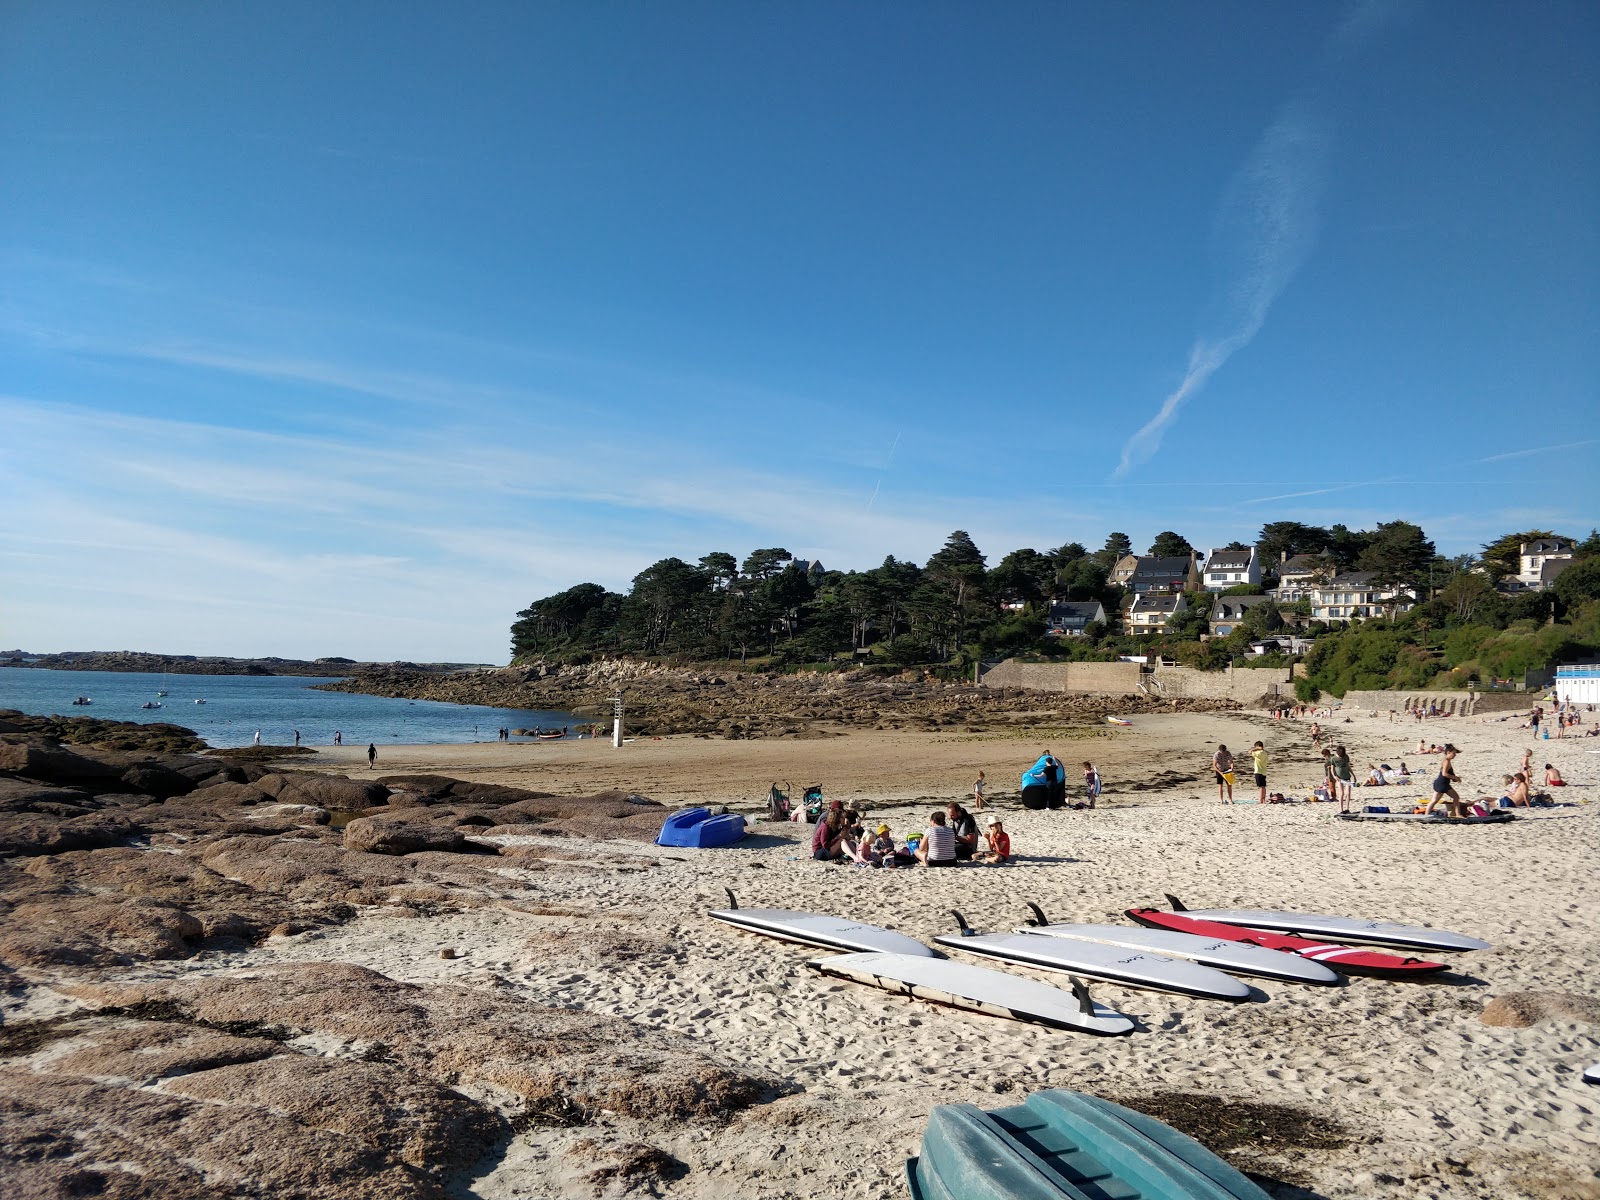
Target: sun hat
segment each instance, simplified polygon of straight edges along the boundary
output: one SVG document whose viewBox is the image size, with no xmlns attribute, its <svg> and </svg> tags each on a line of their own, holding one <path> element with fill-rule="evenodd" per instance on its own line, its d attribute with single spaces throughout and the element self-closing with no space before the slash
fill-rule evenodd
<svg viewBox="0 0 1600 1200">
<path fill-rule="evenodd" d="M 994 813 L 987 814 L 986 824 L 990 827 L 1001 824 L 1001 819 L 999 815 Z"/>
<path fill-rule="evenodd" d="M 886 834 L 890 832 L 890 827 L 885 824 L 879 826 L 876 832 L 880 834 Z"/>
</svg>

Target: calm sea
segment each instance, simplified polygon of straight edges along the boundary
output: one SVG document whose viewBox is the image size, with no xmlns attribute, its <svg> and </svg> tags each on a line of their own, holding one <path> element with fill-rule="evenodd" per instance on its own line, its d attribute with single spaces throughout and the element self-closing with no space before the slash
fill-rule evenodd
<svg viewBox="0 0 1600 1200">
<path fill-rule="evenodd" d="M 494 741 L 498 728 L 554 728 L 578 726 L 580 719 L 560 711 L 507 709 L 311 690 L 313 685 L 331 680 L 303 677 L 177 675 L 0 668 L 0 707 L 38 715 L 84 716 L 144 723 L 164 722 L 191 728 L 213 748 L 249 745 L 259 729 L 263 744 L 290 745 L 297 729 L 304 745 L 331 745 L 335 731 L 342 731 L 344 744 L 434 744 Z M 80 694 L 93 700 L 87 707 L 71 704 Z M 161 709 L 142 709 L 146 701 L 161 703 Z"/>
</svg>

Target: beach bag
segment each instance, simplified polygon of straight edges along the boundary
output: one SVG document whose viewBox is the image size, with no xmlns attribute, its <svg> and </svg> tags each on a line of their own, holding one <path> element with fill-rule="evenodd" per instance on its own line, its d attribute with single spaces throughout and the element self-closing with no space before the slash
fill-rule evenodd
<svg viewBox="0 0 1600 1200">
<path fill-rule="evenodd" d="M 1228 786 L 1232 787 L 1236 780 L 1235 772 L 1232 771 L 1224 772 L 1222 777 Z"/>
<path fill-rule="evenodd" d="M 1373 813 L 1381 813 L 1386 814 L 1391 812 L 1390 808 L 1386 805 L 1369 805 L 1364 808 L 1364 812 Z"/>
<path fill-rule="evenodd" d="M 1489 811 L 1480 803 L 1475 803 L 1471 805 L 1472 814 L 1478 817 L 1485 817 L 1489 815 Z"/>
</svg>

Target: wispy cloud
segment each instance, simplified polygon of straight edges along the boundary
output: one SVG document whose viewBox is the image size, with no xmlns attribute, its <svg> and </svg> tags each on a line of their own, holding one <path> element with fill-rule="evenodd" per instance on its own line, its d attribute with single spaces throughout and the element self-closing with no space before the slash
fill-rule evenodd
<svg viewBox="0 0 1600 1200">
<path fill-rule="evenodd" d="M 1126 441 L 1112 479 L 1119 479 L 1158 452 L 1164 435 L 1183 407 L 1234 354 L 1251 342 L 1262 327 L 1272 305 L 1308 255 L 1315 241 L 1317 200 L 1324 176 L 1329 142 L 1326 119 L 1312 100 L 1298 97 L 1283 106 L 1225 192 L 1216 221 L 1216 242 L 1223 283 L 1205 331 L 1192 345 L 1184 376 L 1150 420 Z"/>
<path fill-rule="evenodd" d="M 1553 445 L 1517 450 L 1472 460 L 1472 464 L 1482 464 L 1521 458 L 1579 448 L 1600 444 L 1600 439 L 1586 439 L 1577 441 Z"/>
</svg>

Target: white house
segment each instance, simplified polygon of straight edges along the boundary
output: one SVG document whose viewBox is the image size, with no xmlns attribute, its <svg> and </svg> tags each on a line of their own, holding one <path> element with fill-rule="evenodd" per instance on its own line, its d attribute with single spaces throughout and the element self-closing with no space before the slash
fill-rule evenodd
<svg viewBox="0 0 1600 1200">
<path fill-rule="evenodd" d="M 1572 543 L 1563 539 L 1539 539 L 1519 546 L 1519 572 L 1514 578 L 1517 590 L 1542 591 L 1548 589 L 1557 577 L 1572 561 L 1574 549 Z"/>
<path fill-rule="evenodd" d="M 1137 636 L 1157 634 L 1164 631 L 1170 618 L 1186 610 L 1187 606 L 1184 594 L 1179 593 L 1138 593 L 1124 616 L 1127 633 Z"/>
<path fill-rule="evenodd" d="M 1239 551 L 1212 548 L 1208 553 L 1203 572 L 1203 587 L 1210 592 L 1220 592 L 1241 584 L 1259 585 L 1261 581 L 1261 571 L 1256 550 L 1253 546 L 1248 550 Z"/>
<path fill-rule="evenodd" d="M 1103 605 L 1098 601 L 1072 602 L 1052 602 L 1047 619 L 1047 636 L 1074 637 L 1083 636 L 1088 625 L 1095 622 L 1105 623 L 1106 617 Z"/>
<path fill-rule="evenodd" d="M 1379 585 L 1372 582 L 1373 572 L 1352 572 L 1338 575 L 1313 587 L 1310 596 L 1313 618 L 1330 623 L 1343 623 L 1410 610 L 1415 604 L 1415 597 L 1407 590 L 1396 585 Z"/>
<path fill-rule="evenodd" d="M 1327 569 L 1318 555 L 1299 554 L 1292 557 L 1281 557 L 1278 571 L 1279 583 L 1273 593 L 1281 603 L 1293 602 L 1310 599 L 1312 590 Z"/>
</svg>

